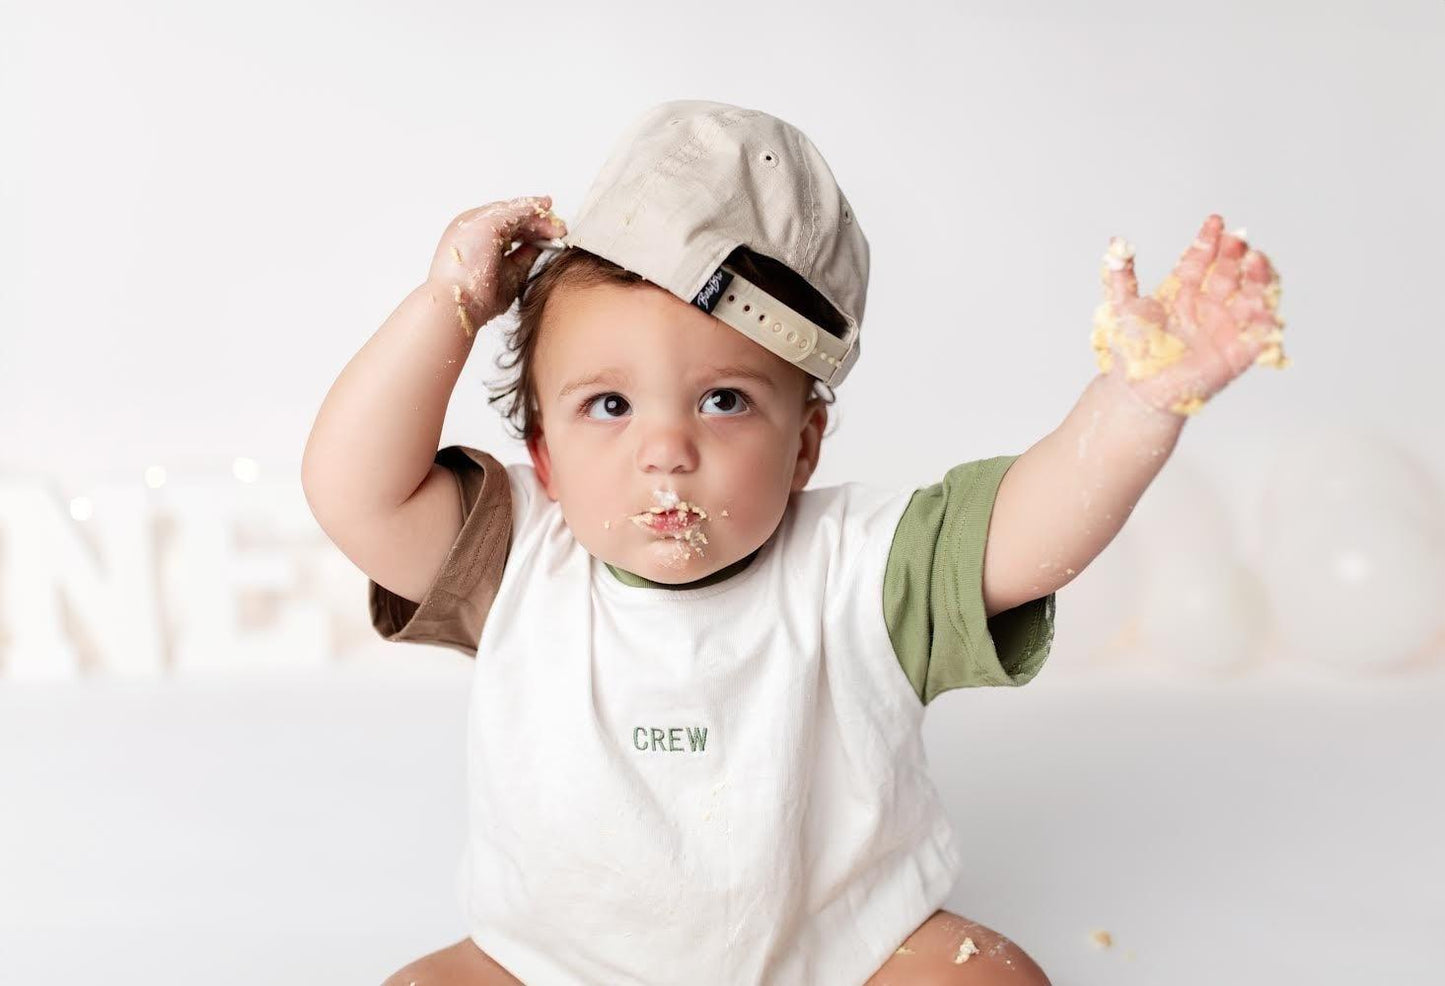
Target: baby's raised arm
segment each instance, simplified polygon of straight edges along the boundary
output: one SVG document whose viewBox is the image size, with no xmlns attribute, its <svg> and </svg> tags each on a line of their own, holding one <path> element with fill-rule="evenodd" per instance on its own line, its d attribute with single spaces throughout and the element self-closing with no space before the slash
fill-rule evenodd
<svg viewBox="0 0 1445 986">
<path fill-rule="evenodd" d="M 1244 230 L 1224 234 L 1222 217 L 1212 213 L 1165 282 L 1149 298 L 1139 298 L 1131 245 L 1115 237 L 1100 272 L 1107 298 L 1098 308 L 1092 341 L 1100 370 L 1062 424 L 1017 458 L 999 484 L 987 537 L 982 579 L 986 615 L 990 616 L 1060 589 L 1082 571 L 1113 539 L 1174 448 L 1185 421 L 1217 392 L 1255 363 L 1282 369 L 1290 363 L 1281 346 L 1284 322 L 1277 314 L 1281 282 L 1267 256 L 1246 244 Z"/>
<path fill-rule="evenodd" d="M 448 403 L 479 328 L 510 308 L 540 251 L 527 241 L 544 241 L 566 232 L 562 221 L 550 213 L 550 196 L 495 202 L 464 213 L 450 222 L 434 254 L 426 281 L 411 291 L 341 372 L 324 399 L 307 440 L 302 463 L 303 491 L 319 524 L 343 552 L 374 581 L 413 601 L 419 600 L 437 572 L 463 523 L 456 481 L 434 461 Z M 524 241 L 508 254 L 514 240 Z"/>
</svg>

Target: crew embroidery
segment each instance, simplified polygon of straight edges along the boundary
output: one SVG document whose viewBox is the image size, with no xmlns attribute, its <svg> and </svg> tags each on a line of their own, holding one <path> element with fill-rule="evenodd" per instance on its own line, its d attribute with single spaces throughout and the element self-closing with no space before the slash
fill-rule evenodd
<svg viewBox="0 0 1445 986">
<path fill-rule="evenodd" d="M 671 727 L 667 729 L 639 726 L 633 729 L 633 747 L 642 752 L 705 752 L 708 729 L 702 726 L 692 727 Z M 686 740 L 682 737 L 685 729 Z"/>
</svg>

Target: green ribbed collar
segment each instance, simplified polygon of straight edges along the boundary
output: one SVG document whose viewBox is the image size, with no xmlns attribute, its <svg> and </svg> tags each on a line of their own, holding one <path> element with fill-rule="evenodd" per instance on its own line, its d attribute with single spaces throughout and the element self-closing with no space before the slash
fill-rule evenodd
<svg viewBox="0 0 1445 986">
<path fill-rule="evenodd" d="M 681 590 L 702 588 L 722 581 L 744 570 L 761 550 L 761 546 L 747 556 L 707 576 L 691 582 L 679 584 L 671 584 L 656 582 L 608 563 L 603 563 L 618 581 L 630 586 L 637 587 Z"/>
</svg>

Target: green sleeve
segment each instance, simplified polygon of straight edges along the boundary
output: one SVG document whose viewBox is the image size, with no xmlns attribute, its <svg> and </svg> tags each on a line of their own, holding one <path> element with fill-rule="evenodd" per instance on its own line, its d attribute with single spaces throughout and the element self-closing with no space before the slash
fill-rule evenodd
<svg viewBox="0 0 1445 986">
<path fill-rule="evenodd" d="M 1048 656 L 1054 634 L 1055 593 L 1040 597 L 986 619 L 982 595 L 982 564 L 989 522 L 997 488 L 1016 455 L 967 462 L 950 469 L 941 482 L 915 491 L 897 526 L 887 562 L 883 588 L 884 615 L 895 653 L 923 705 L 949 689 L 985 685 L 1023 685 L 1033 678 Z"/>
</svg>

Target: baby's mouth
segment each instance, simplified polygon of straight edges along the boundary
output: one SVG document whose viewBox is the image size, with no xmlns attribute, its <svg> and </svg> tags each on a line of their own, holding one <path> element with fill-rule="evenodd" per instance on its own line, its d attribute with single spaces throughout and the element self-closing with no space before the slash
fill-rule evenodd
<svg viewBox="0 0 1445 986">
<path fill-rule="evenodd" d="M 655 506 L 631 516 L 630 519 L 639 526 L 662 533 L 675 533 L 684 531 L 699 524 L 708 517 L 706 511 L 686 501 L 679 501 L 676 506 L 670 507 Z"/>
</svg>

